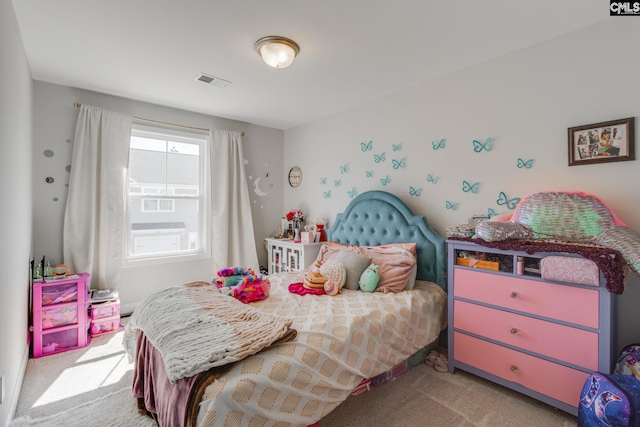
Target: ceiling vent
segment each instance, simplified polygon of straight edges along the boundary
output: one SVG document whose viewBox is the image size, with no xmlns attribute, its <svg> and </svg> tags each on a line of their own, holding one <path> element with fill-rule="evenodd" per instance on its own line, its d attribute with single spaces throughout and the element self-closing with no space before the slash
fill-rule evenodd
<svg viewBox="0 0 640 427">
<path fill-rule="evenodd" d="M 216 86 L 224 88 L 225 87 L 232 83 L 231 82 L 220 78 L 202 73 L 200 73 L 194 80 L 198 81 Z"/>
</svg>

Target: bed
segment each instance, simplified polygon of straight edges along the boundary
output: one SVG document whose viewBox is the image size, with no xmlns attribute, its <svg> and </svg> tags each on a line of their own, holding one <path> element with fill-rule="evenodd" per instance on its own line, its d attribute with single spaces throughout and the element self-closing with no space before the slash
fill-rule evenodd
<svg viewBox="0 0 640 427">
<path fill-rule="evenodd" d="M 204 372 L 176 379 L 168 370 L 175 360 L 192 369 L 193 363 L 185 363 L 187 339 L 181 344 L 183 352 L 169 357 L 169 351 L 157 349 L 144 325 L 154 325 L 162 330 L 170 321 L 174 300 L 155 300 L 144 308 L 136 308 L 126 327 L 124 345 L 136 362 L 133 389 L 140 408 L 156 418 L 160 426 L 307 426 L 316 423 L 347 398 L 362 381 L 388 371 L 420 350 L 436 344 L 440 333 L 446 326 L 446 255 L 444 239 L 433 231 L 424 217 L 414 215 L 402 201 L 392 194 L 380 191 L 369 191 L 354 198 L 327 233 L 330 246 L 345 250 L 389 248 L 415 243 L 415 284 L 400 292 L 366 292 L 344 289 L 337 295 L 300 295 L 289 291 L 289 284 L 302 282 L 303 272 L 270 275 L 271 290 L 266 299 L 248 304 L 246 309 L 255 311 L 273 322 L 261 332 L 280 332 L 273 342 L 248 356 L 207 368 Z M 169 292 L 181 291 L 184 287 L 194 286 L 200 291 L 207 291 L 215 287 L 201 283 L 173 287 Z M 172 331 L 174 338 L 190 332 Z M 204 334 L 198 333 L 198 339 L 210 340 Z M 142 319 L 150 314 L 152 319 Z"/>
</svg>

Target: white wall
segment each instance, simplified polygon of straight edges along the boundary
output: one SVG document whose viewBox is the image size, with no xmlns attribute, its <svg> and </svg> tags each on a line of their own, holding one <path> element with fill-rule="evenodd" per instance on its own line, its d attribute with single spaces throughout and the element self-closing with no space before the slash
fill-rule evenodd
<svg viewBox="0 0 640 427">
<path fill-rule="evenodd" d="M 33 155 L 34 175 L 34 254 L 38 260 L 44 255 L 56 262 L 62 262 L 62 234 L 63 220 L 69 176 L 67 166 L 71 164 L 72 147 L 78 111 L 74 106 L 75 102 L 99 107 L 143 118 L 196 127 L 214 129 L 244 131 L 243 143 L 256 240 L 260 264 L 267 266 L 267 255 L 263 244 L 265 236 L 276 233 L 282 211 L 283 131 L 231 120 L 209 116 L 78 89 L 38 81 L 34 83 L 35 114 L 34 119 L 34 151 Z M 123 312 L 127 312 L 138 302 L 154 290 L 194 280 L 212 280 L 212 270 L 210 259 L 183 263 L 169 263 L 152 267 L 124 268 L 119 293 Z M 271 190 L 267 196 L 258 196 L 252 189 L 253 180 L 268 173 L 270 178 L 261 186 Z M 46 177 L 53 177 L 55 181 L 51 185 L 45 182 Z M 49 158 L 43 154 L 48 149 L 55 154 Z"/>
<path fill-rule="evenodd" d="M 0 407 L 0 425 L 5 425 L 15 410 L 28 357 L 27 335 L 28 327 L 29 263 L 32 245 L 32 192 L 31 165 L 33 104 L 32 99 L 32 80 L 11 0 L 0 0 L 0 27 L 2 31 L 0 42 L 0 114 L 0 191 L 2 198 L 0 213 L 0 259 L 4 267 L 0 279 L 0 364 L 0 374 L 3 378 L 6 395 Z"/>
<path fill-rule="evenodd" d="M 507 209 L 495 203 L 503 190 L 509 198 L 524 197 L 537 191 L 580 190 L 598 195 L 633 229 L 640 232 L 640 187 L 636 185 L 640 164 L 639 160 L 568 167 L 567 128 L 634 116 L 638 125 L 640 89 L 636 79 L 640 72 L 640 60 L 633 44 L 640 39 L 640 21 L 613 17 L 603 23 L 585 28 L 545 43 L 389 96 L 309 124 L 285 131 L 285 171 L 295 164 L 303 168 L 304 182 L 298 189 L 285 188 L 285 209 L 302 208 L 310 217 L 325 216 L 332 220 L 349 203 L 348 191 L 387 190 L 399 196 L 418 214 L 425 215 L 433 227 L 444 236 L 446 227 L 464 223 L 474 214 L 486 214 L 489 208 L 506 213 Z M 620 323 L 620 344 L 640 341 L 640 314 L 632 315 Z M 633 274 L 629 288 L 619 302 L 622 313 L 638 312 L 633 307 L 640 296 L 640 280 Z M 493 151 L 473 152 L 473 139 L 483 140 L 493 138 Z M 477 194 L 462 192 L 462 181 L 480 182 Z M 517 158 L 534 159 L 532 169 L 517 168 Z M 437 150 L 432 149 L 432 141 L 446 138 L 446 148 Z M 405 168 L 393 169 L 392 159 L 405 160 Z M 362 152 L 361 142 L 373 141 L 373 150 Z M 373 155 L 384 152 L 386 162 L 375 163 Z M 422 189 L 419 197 L 410 195 L 409 186 Z M 446 209 L 446 201 L 458 203 L 457 210 Z M 427 183 L 427 173 L 437 177 L 437 184 Z M 391 181 L 386 187 L 380 184 L 388 174 Z M 402 144 L 400 151 L 393 152 L 392 144 Z M 341 173 L 342 165 L 347 165 L 348 173 Z M 335 187 L 334 180 L 341 180 L 341 186 Z M 326 186 L 321 184 L 321 178 L 327 178 Z M 373 171 L 373 177 L 367 177 L 367 171 Z M 331 198 L 323 196 L 329 190 Z"/>
</svg>

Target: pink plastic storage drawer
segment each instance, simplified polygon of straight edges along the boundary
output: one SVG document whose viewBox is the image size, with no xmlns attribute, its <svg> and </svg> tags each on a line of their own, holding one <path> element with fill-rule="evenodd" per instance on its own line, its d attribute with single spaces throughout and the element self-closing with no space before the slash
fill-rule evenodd
<svg viewBox="0 0 640 427">
<path fill-rule="evenodd" d="M 117 331 L 120 329 L 120 319 L 119 315 L 114 317 L 97 320 L 92 320 L 90 330 L 92 337 L 95 336 L 110 332 Z"/>
<path fill-rule="evenodd" d="M 42 334 L 42 354 L 45 355 L 50 353 L 64 351 L 69 349 L 79 347 L 78 334 L 78 328 L 73 328 L 55 332 Z"/>
<path fill-rule="evenodd" d="M 92 320 L 108 318 L 120 315 L 120 302 L 110 302 L 112 303 L 107 303 L 93 304 L 91 307 L 91 318 Z"/>
<path fill-rule="evenodd" d="M 72 283 L 68 283 L 57 285 L 47 286 L 43 286 L 42 291 L 42 306 L 68 302 L 73 302 L 78 300 L 78 285 L 77 281 Z"/>
<path fill-rule="evenodd" d="M 66 305 L 61 307 L 43 308 L 41 317 L 42 325 L 42 329 L 44 330 L 60 326 L 70 325 L 78 323 L 78 312 L 77 305 Z"/>
</svg>

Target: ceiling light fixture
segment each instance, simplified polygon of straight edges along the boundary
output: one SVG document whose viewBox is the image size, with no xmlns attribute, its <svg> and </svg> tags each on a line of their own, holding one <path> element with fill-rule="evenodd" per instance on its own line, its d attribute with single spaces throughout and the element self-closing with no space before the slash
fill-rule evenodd
<svg viewBox="0 0 640 427">
<path fill-rule="evenodd" d="M 297 43 L 287 38 L 278 36 L 269 36 L 259 39 L 255 44 L 255 48 L 267 65 L 276 68 L 284 68 L 290 66 L 300 49 Z"/>
</svg>

